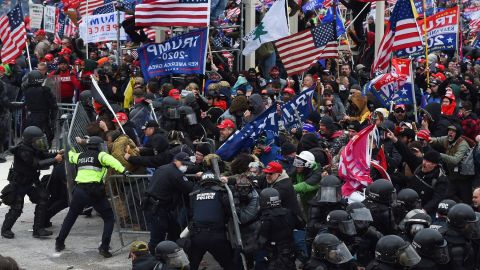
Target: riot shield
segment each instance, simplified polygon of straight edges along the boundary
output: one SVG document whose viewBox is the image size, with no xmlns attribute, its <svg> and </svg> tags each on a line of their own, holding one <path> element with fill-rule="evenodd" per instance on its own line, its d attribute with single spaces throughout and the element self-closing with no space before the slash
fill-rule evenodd
<svg viewBox="0 0 480 270">
<path fill-rule="evenodd" d="M 44 80 L 43 86 L 48 87 L 51 91 L 52 93 L 55 97 L 57 101 L 57 103 L 61 103 L 61 95 L 60 84 L 60 80 L 59 76 L 55 75 L 56 76 L 48 77 Z"/>
</svg>

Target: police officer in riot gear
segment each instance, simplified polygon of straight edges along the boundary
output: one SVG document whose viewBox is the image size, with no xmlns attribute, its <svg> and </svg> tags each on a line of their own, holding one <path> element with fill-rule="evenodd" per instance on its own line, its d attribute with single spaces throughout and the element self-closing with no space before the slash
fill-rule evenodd
<svg viewBox="0 0 480 270">
<path fill-rule="evenodd" d="M 314 238 L 318 233 L 321 227 L 325 224 L 327 215 L 332 211 L 345 209 L 346 201 L 342 199 L 341 192 L 341 187 L 342 183 L 339 178 L 333 175 L 328 175 L 321 179 L 318 192 L 315 197 L 309 202 L 308 219 L 309 220 L 306 227 L 306 236 L 307 250 L 310 250 L 310 247 Z"/>
<path fill-rule="evenodd" d="M 269 252 L 265 259 L 267 260 L 269 270 L 295 270 L 294 242 L 293 231 L 296 226 L 297 219 L 293 213 L 289 210 L 281 207 L 281 202 L 279 192 L 273 188 L 266 188 L 260 192 L 260 207 L 261 211 L 260 216 L 261 226 L 257 241 L 261 248 Z"/>
<path fill-rule="evenodd" d="M 467 270 L 475 269 L 475 256 L 478 256 L 478 250 L 474 251 L 473 240 L 480 238 L 480 221 L 478 217 L 471 206 L 463 203 L 458 203 L 450 209 L 448 213 L 447 226 L 439 229 L 439 231 L 447 241 L 451 260 L 448 264 L 449 269 L 458 269 Z"/>
<path fill-rule="evenodd" d="M 224 188 L 220 186 L 220 180 L 211 172 L 206 172 L 202 174 L 199 188 L 190 194 L 191 219 L 190 220 L 189 230 L 191 235 L 191 269 L 197 270 L 204 255 L 208 251 L 219 263 L 223 269 L 234 269 L 233 256 L 233 251 L 229 242 L 226 236 L 227 232 L 226 225 L 231 214 L 230 207 L 227 194 Z"/>
<path fill-rule="evenodd" d="M 160 127 L 168 131 L 173 130 L 179 130 L 183 131 L 185 129 L 180 129 L 179 121 L 180 119 L 180 102 L 172 97 L 168 96 L 163 99 L 161 106 L 161 112 L 162 112 L 161 116 Z"/>
<path fill-rule="evenodd" d="M 378 229 L 381 233 L 385 235 L 395 233 L 396 229 L 393 217 L 391 206 L 395 199 L 395 189 L 391 182 L 387 180 L 383 179 L 379 179 L 370 184 L 366 189 L 366 198 L 363 202 L 365 205 L 371 212 L 373 219 L 373 226 Z"/>
<path fill-rule="evenodd" d="M 445 266 L 450 260 L 450 258 L 447 243 L 441 234 L 436 230 L 430 228 L 426 228 L 419 231 L 415 236 L 413 240 L 412 245 L 421 257 L 421 261 L 416 265 L 410 269 L 423 270 L 438 270 Z"/>
<path fill-rule="evenodd" d="M 410 242 L 412 241 L 417 232 L 425 228 L 429 228 L 431 224 L 431 217 L 427 213 L 420 209 L 414 209 L 407 213 L 407 214 L 399 226 L 402 231 L 404 239 Z"/>
<path fill-rule="evenodd" d="M 408 188 L 404 188 L 398 192 L 396 201 L 393 203 L 392 208 L 393 214 L 395 219 L 395 223 L 398 225 L 404 218 L 406 214 L 410 211 L 414 209 L 421 209 L 421 202 L 420 198 L 418 194 L 415 190 Z"/>
<path fill-rule="evenodd" d="M 421 258 L 412 246 L 408 242 L 404 240 L 400 237 L 395 235 L 388 235 L 383 237 L 378 241 L 375 252 L 375 260 L 368 265 L 366 269 L 369 270 L 402 270 L 408 267 L 412 267 L 420 262 Z"/>
<path fill-rule="evenodd" d="M 73 192 L 69 210 L 63 223 L 55 244 L 55 250 L 59 252 L 65 249 L 65 241 L 78 216 L 81 214 L 85 206 L 90 205 L 100 214 L 104 222 L 104 226 L 101 245 L 98 250 L 101 255 L 107 258 L 113 256 L 109 251 L 109 247 L 114 225 L 114 215 L 112 209 L 105 193 L 104 178 L 107 172 L 107 166 L 120 173 L 129 174 L 117 159 L 103 151 L 106 149 L 103 139 L 97 136 L 93 136 L 87 139 L 87 151 L 79 153 L 71 151 L 68 154 L 69 162 L 77 165 L 78 171 L 75 179 L 76 185 Z"/>
<path fill-rule="evenodd" d="M 341 241 L 334 235 L 329 233 L 321 233 L 316 236 L 313 242 L 312 247 L 312 255 L 309 261 L 304 265 L 303 270 L 324 270 L 333 269 L 350 270 L 357 269 L 352 262 L 353 257 L 346 245 Z"/>
<path fill-rule="evenodd" d="M 442 227 L 443 227 L 447 226 L 447 216 L 450 209 L 455 205 L 456 205 L 456 202 L 450 199 L 445 199 L 440 202 L 437 208 L 436 215 L 436 216 L 430 227 L 431 228 L 438 230 Z"/>
<path fill-rule="evenodd" d="M 36 126 L 42 129 L 45 134 L 50 146 L 54 136 L 54 128 L 58 110 L 56 98 L 48 87 L 42 86 L 45 78 L 37 69 L 29 72 L 26 76 L 27 82 L 27 86 L 24 90 L 25 104 L 27 111 L 26 126 Z"/>
<path fill-rule="evenodd" d="M 156 246 L 155 251 L 155 257 L 160 263 L 155 266 L 154 270 L 159 270 L 180 269 L 185 270 L 189 269 L 189 261 L 187 256 L 183 249 L 176 243 L 172 241 L 165 240 L 161 242 Z"/>
<path fill-rule="evenodd" d="M 350 204 L 346 207 L 346 211 L 350 214 L 353 219 L 355 226 L 357 234 L 356 239 L 356 252 L 354 253 L 358 266 L 363 267 L 367 266 L 369 262 L 373 260 L 375 255 L 375 248 L 378 241 L 383 235 L 377 231 L 375 227 L 371 226 L 373 219 L 369 209 L 365 207 L 364 203 L 359 202 L 355 202 Z"/>
<path fill-rule="evenodd" d="M 33 232 L 33 237 L 43 237 L 52 235 L 53 233 L 44 229 L 47 212 L 47 207 L 48 193 L 40 184 L 39 177 L 41 169 L 47 169 L 56 162 L 62 162 L 63 150 L 56 154 L 48 154 L 48 142 L 46 136 L 40 128 L 35 126 L 29 126 L 24 131 L 22 135 L 22 142 L 10 150 L 14 156 L 13 164 L 8 176 L 9 183 L 2 191 L 2 199 L 5 204 L 11 206 L 5 217 L 1 230 L 1 235 L 5 238 L 9 239 L 14 238 L 14 234 L 11 230 L 16 221 L 21 214 L 23 208 L 25 195 L 28 195 L 32 203 L 36 204 L 34 217 Z"/>
</svg>

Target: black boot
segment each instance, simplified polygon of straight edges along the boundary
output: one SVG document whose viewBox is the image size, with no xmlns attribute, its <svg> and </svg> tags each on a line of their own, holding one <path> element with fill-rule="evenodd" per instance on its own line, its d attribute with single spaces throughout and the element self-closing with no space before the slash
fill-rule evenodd
<svg viewBox="0 0 480 270">
<path fill-rule="evenodd" d="M 5 216 L 5 220 L 4 221 L 1 229 L 1 233 L 2 237 L 9 239 L 10 239 L 14 238 L 14 234 L 11 230 L 11 229 L 20 215 L 21 213 L 21 209 L 20 211 L 18 210 L 10 209 Z"/>
<path fill-rule="evenodd" d="M 57 237 L 55 244 L 55 248 L 56 252 L 60 252 L 64 250 L 65 249 L 65 245 L 63 241 L 58 240 L 58 239 Z"/>
<path fill-rule="evenodd" d="M 33 233 L 33 237 L 37 238 L 50 236 L 54 233 L 52 232 L 44 229 L 46 218 L 46 205 L 38 203 L 35 209 L 34 218 Z"/>
<path fill-rule="evenodd" d="M 100 247 L 99 248 L 99 254 L 106 258 L 108 258 L 112 257 L 112 255 L 109 251 L 108 248 Z"/>
<path fill-rule="evenodd" d="M 51 231 L 49 231 L 43 228 L 39 228 L 41 229 L 35 229 L 33 232 L 33 237 L 35 238 L 39 238 L 51 236 L 54 233 Z"/>
</svg>

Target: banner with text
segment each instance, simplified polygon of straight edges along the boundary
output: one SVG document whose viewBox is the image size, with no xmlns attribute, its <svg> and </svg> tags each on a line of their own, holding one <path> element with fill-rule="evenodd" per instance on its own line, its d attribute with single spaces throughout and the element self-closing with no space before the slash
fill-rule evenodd
<svg viewBox="0 0 480 270">
<path fill-rule="evenodd" d="M 56 13 L 56 8 L 53 6 L 45 6 L 44 9 L 44 28 L 45 32 L 54 33 L 55 33 L 55 29 L 56 21 L 55 17 Z"/>
<path fill-rule="evenodd" d="M 80 36 L 85 42 L 92 43 L 108 41 L 113 41 L 117 40 L 117 15 L 116 11 L 111 13 L 102 14 L 96 15 L 91 15 L 85 18 L 85 19 L 80 25 L 79 32 L 80 30 Z M 126 33 L 122 27 L 120 30 L 120 40 L 126 40 Z M 124 13 L 120 11 L 120 22 L 124 21 Z"/>
<path fill-rule="evenodd" d="M 147 80 L 153 77 L 164 76 L 175 74 L 203 74 L 205 67 L 205 60 L 208 38 L 208 28 L 176 36 L 162 43 L 148 44 L 137 49 L 143 75 Z"/>
<path fill-rule="evenodd" d="M 30 27 L 36 29 L 40 29 L 43 17 L 43 10 L 44 8 L 42 4 L 37 4 L 29 3 L 30 26 Z"/>
<path fill-rule="evenodd" d="M 458 26 L 458 7 L 448 9 L 431 16 L 427 17 L 427 30 L 429 53 L 439 51 L 456 50 Z M 396 54 L 399 57 L 416 57 L 424 55 L 424 51 L 423 46 L 414 47 L 397 51 Z M 419 19 L 418 23 L 422 37 L 424 34 L 424 21 Z"/>
</svg>

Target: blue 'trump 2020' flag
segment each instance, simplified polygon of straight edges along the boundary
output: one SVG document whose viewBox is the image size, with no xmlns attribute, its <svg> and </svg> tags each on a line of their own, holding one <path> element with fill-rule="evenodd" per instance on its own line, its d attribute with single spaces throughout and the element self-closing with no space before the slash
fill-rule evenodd
<svg viewBox="0 0 480 270">
<path fill-rule="evenodd" d="M 278 106 L 274 103 L 266 110 L 252 121 L 246 124 L 241 130 L 237 131 L 224 143 L 222 145 L 216 152 L 223 160 L 230 160 L 241 151 L 245 149 L 248 149 L 254 146 L 260 134 L 266 131 L 272 132 L 276 136 L 278 136 L 278 126 L 279 116 L 276 111 Z"/>
<path fill-rule="evenodd" d="M 175 74 L 203 74 L 205 67 L 205 60 L 208 37 L 208 28 L 203 29 L 176 36 L 162 43 L 148 44 L 137 49 L 141 66 L 142 72 L 146 80 L 148 80 L 153 77 L 164 76 Z"/>
<path fill-rule="evenodd" d="M 307 119 L 310 114 L 314 109 L 313 107 L 312 100 L 314 93 L 315 89 L 313 85 L 311 88 L 304 91 L 299 95 L 295 98 L 285 103 L 282 107 L 282 119 L 285 127 L 288 131 L 292 128 L 302 128 L 302 123 Z"/>
</svg>

